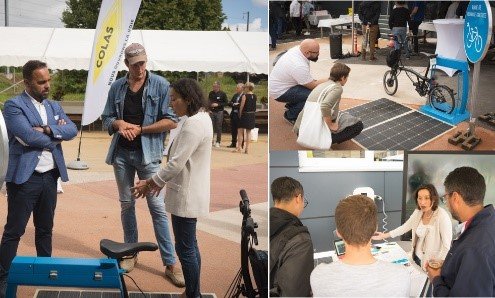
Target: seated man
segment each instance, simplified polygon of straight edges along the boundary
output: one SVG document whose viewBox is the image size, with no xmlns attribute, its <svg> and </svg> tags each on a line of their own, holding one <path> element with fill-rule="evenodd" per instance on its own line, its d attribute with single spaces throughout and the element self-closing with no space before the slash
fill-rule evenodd
<svg viewBox="0 0 495 298">
<path fill-rule="evenodd" d="M 300 45 L 290 49 L 278 59 L 269 77 L 270 85 L 269 91 L 271 97 L 280 102 L 286 103 L 287 110 L 284 114 L 284 119 L 293 125 L 302 109 L 310 93 L 315 87 L 324 82 L 328 81 L 328 77 L 318 80 L 313 79 L 310 73 L 310 61 L 317 62 L 319 54 L 319 43 L 313 39 L 305 39 Z"/>
<path fill-rule="evenodd" d="M 314 296 L 350 296 L 354 297 L 371 296 L 381 297 L 386 296 L 405 297 L 410 295 L 410 274 L 404 266 L 375 259 L 371 253 L 371 239 L 377 228 L 377 209 L 372 199 L 362 195 L 354 195 L 340 201 L 336 208 L 335 216 L 337 235 L 343 239 L 346 249 L 344 257 L 337 262 L 318 265 L 311 274 L 311 286 Z"/>
</svg>

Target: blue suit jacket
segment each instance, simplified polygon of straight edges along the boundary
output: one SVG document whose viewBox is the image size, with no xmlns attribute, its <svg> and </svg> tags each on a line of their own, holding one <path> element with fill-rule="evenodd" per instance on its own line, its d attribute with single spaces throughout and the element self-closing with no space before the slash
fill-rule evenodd
<svg viewBox="0 0 495 298">
<path fill-rule="evenodd" d="M 56 166 L 59 170 L 62 181 L 68 181 L 68 176 L 61 145 L 61 141 L 70 140 L 74 138 L 77 134 L 77 128 L 73 122 L 68 118 L 58 103 L 48 100 L 43 101 L 46 110 L 47 118 L 47 123 L 53 133 L 52 137 L 33 129 L 33 127 L 42 126 L 43 123 L 38 111 L 27 94 L 24 91 L 22 94 L 11 99 L 5 103 L 3 111 L 9 139 L 9 163 L 5 181 L 20 184 L 26 182 L 33 173 L 39 161 L 39 157 L 44 149 L 51 151 Z M 67 125 L 57 125 L 59 119 L 64 119 Z M 21 144 L 16 138 L 20 138 L 25 144 Z"/>
</svg>

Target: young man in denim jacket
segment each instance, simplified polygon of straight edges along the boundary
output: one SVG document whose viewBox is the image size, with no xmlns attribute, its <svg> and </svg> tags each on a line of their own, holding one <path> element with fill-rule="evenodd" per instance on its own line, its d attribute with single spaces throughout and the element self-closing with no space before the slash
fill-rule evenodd
<svg viewBox="0 0 495 298">
<path fill-rule="evenodd" d="M 110 88 L 106 105 L 102 116 L 104 125 L 113 137 L 106 160 L 107 164 L 113 165 L 121 206 L 121 217 L 124 234 L 124 242 L 129 243 L 138 242 L 138 231 L 135 210 L 135 198 L 131 194 L 130 188 L 134 186 L 136 172 L 140 180 L 147 179 L 159 171 L 163 153 L 163 144 L 167 132 L 177 126 L 175 116 L 169 107 L 169 82 L 163 78 L 146 70 L 147 55 L 143 46 L 134 42 L 125 49 L 125 63 L 129 70 L 128 74 L 114 82 Z M 181 287 L 185 286 L 182 272 L 176 264 L 174 245 L 171 239 L 163 197 L 149 195 L 146 199 L 152 219 L 155 233 L 163 263 L 166 267 L 165 274 L 175 285 Z M 132 259 L 124 260 L 120 266 L 130 272 L 137 260 L 137 256 Z"/>
</svg>

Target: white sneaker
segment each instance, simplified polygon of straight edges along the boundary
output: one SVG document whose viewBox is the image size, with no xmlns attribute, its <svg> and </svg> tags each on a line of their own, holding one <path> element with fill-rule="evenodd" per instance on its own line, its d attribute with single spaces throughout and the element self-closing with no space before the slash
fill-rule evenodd
<svg viewBox="0 0 495 298">
<path fill-rule="evenodd" d="M 220 146 L 220 143 L 218 142 L 216 142 L 214 146 L 217 148 L 221 147 Z"/>
<path fill-rule="evenodd" d="M 310 32 L 305 32 L 304 35 L 306 36 L 310 35 Z"/>
</svg>

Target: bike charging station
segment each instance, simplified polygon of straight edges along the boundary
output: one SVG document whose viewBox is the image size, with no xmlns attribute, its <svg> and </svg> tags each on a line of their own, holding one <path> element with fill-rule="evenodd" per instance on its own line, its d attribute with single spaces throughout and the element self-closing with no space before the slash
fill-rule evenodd
<svg viewBox="0 0 495 298">
<path fill-rule="evenodd" d="M 464 38 L 464 48 L 467 57 L 474 65 L 470 103 L 470 110 L 472 114 L 478 98 L 478 83 L 480 72 L 480 65 L 488 50 L 492 34 L 492 18 L 491 7 L 488 0 L 472 0 L 469 4 L 466 13 L 463 36 Z M 453 137 L 449 138 L 448 142 L 454 145 L 462 143 L 461 147 L 466 150 L 472 150 L 481 142 L 481 138 L 477 137 L 475 133 L 476 125 L 476 118 L 469 116 L 469 129 L 465 132 L 458 131 Z"/>
<path fill-rule="evenodd" d="M 460 104 L 456 103 L 453 111 L 449 113 L 443 111 L 437 108 L 432 107 L 430 103 L 428 103 L 420 107 L 420 111 L 432 117 L 452 125 L 455 125 L 470 118 L 470 114 L 467 110 L 469 83 L 469 66 L 467 62 L 455 59 L 446 58 L 446 57 L 437 56 L 436 63 L 432 65 L 431 73 L 437 72 L 436 66 L 446 67 L 458 70 L 458 79 L 460 83 L 458 86 L 462 86 L 462 88 L 457 88 L 462 90 L 462 91 L 459 97 Z M 450 106 L 446 106 L 444 110 L 449 110 Z M 442 105 L 448 105 L 448 103 L 443 103 Z"/>
</svg>

